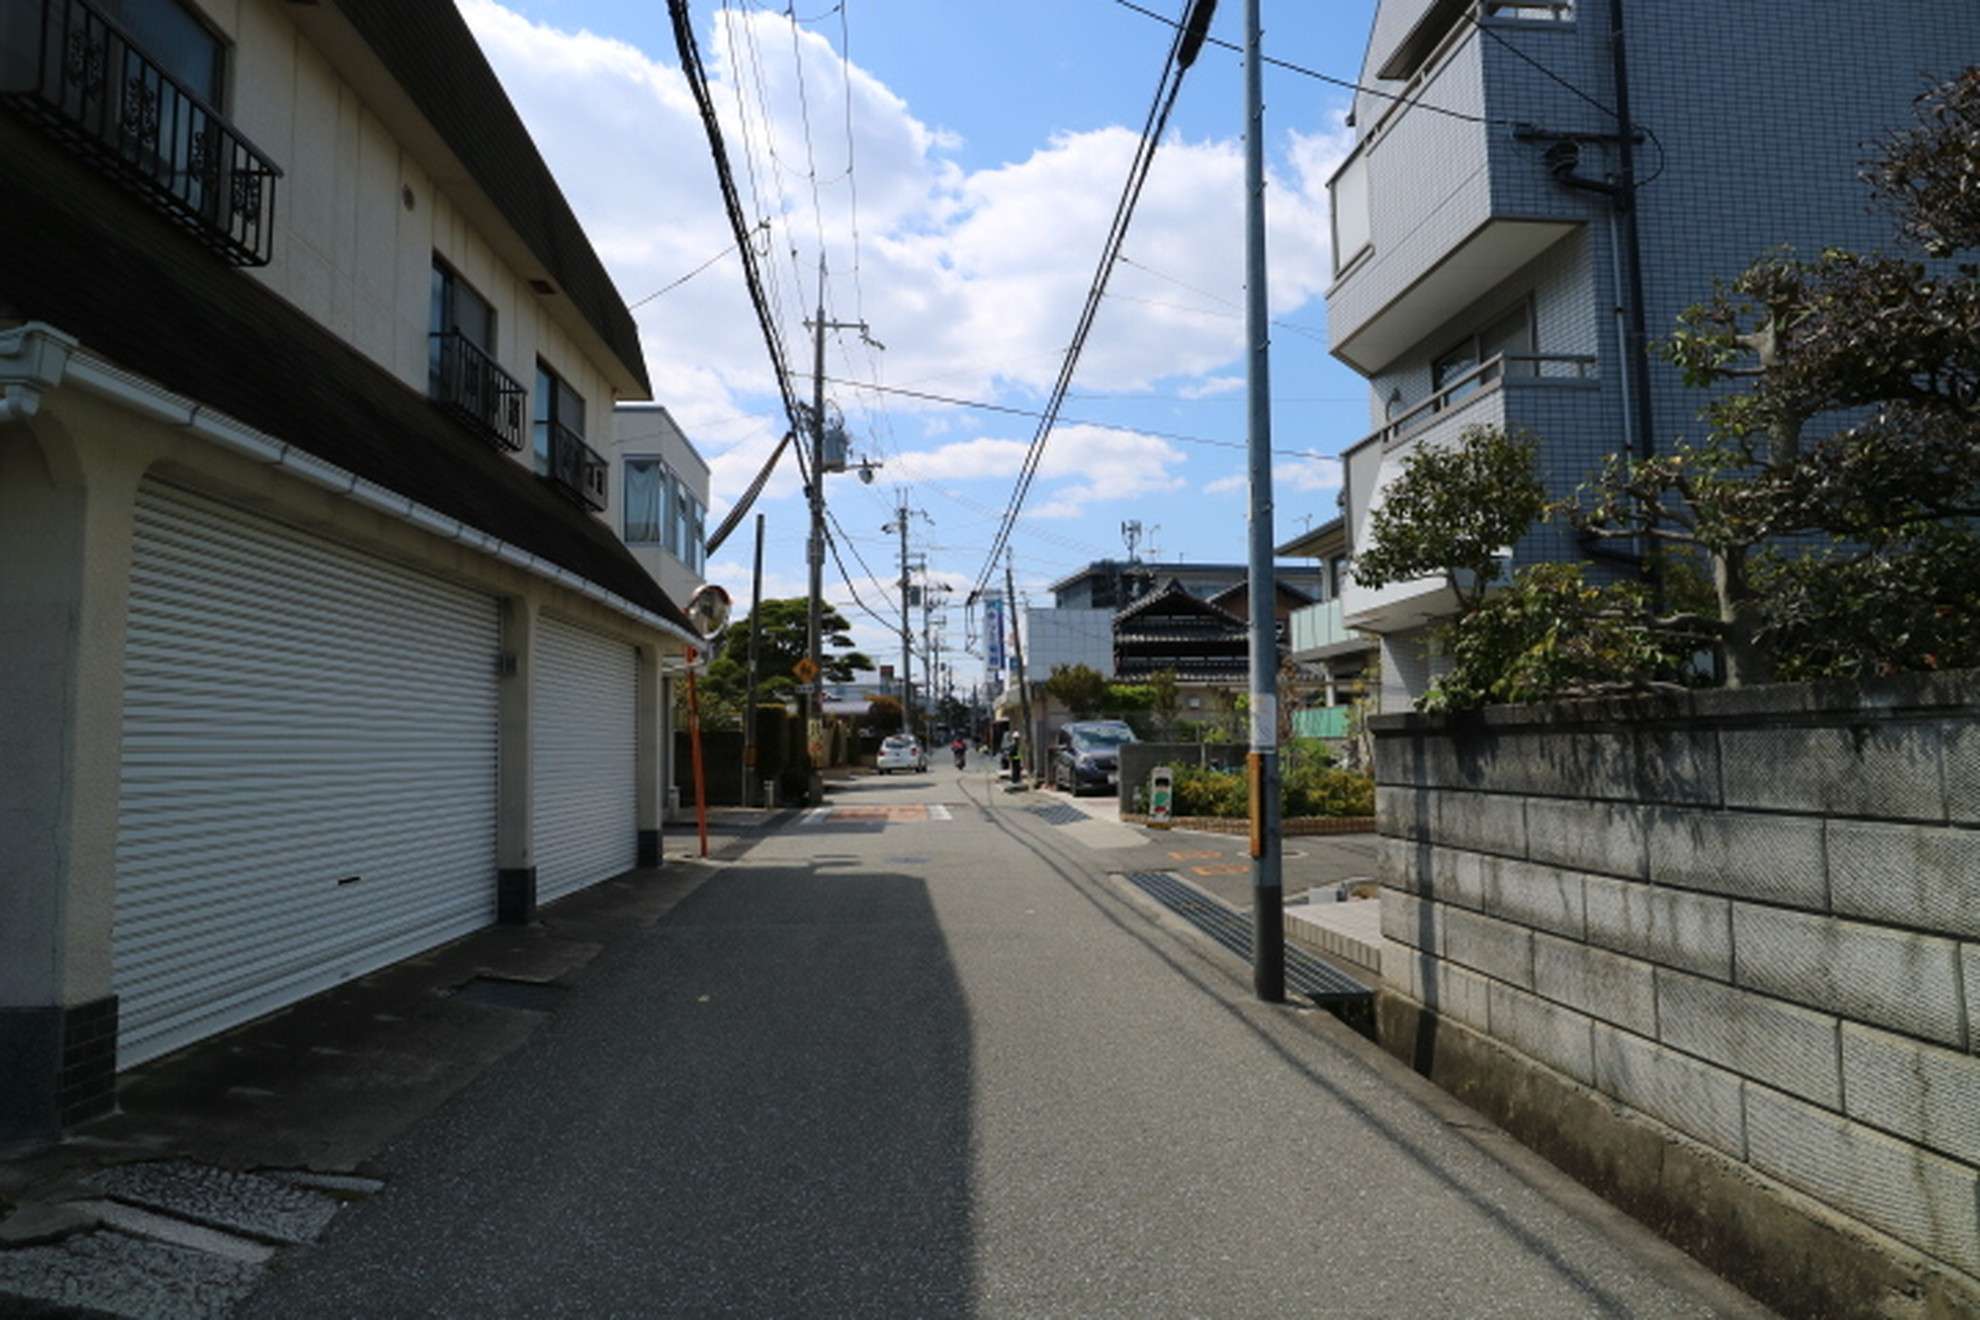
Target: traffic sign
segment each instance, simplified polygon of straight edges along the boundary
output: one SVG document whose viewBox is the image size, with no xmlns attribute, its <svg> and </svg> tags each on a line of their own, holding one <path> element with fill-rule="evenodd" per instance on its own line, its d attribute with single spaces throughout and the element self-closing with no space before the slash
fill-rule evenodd
<svg viewBox="0 0 1980 1320">
<path fill-rule="evenodd" d="M 819 673 L 819 666 L 808 656 L 800 658 L 794 666 L 792 671 L 802 684 L 810 684 L 816 679 Z"/>
</svg>

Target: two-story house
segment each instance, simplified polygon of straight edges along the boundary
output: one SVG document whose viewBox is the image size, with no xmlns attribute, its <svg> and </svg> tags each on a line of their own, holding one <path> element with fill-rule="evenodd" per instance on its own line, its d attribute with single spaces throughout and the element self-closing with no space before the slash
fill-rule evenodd
<svg viewBox="0 0 1980 1320">
<path fill-rule="evenodd" d="M 1980 7 L 1969 0 L 1924 0 L 1841 12 L 1821 0 L 1731 6 L 1720 0 L 1458 0 L 1380 0 L 1352 113 L 1356 145 L 1330 182 L 1335 278 L 1326 296 L 1332 352 L 1370 380 L 1370 433 L 1347 448 L 1344 509 L 1349 550 L 1365 542 L 1369 513 L 1412 450 L 1447 443 L 1474 424 L 1528 432 L 1539 441 L 1541 475 L 1552 493 L 1565 497 L 1618 451 L 1641 453 L 1696 431 L 1702 401 L 1633 331 L 1638 312 L 1650 340 L 1670 333 L 1681 310 L 1783 243 L 1811 256 L 1827 245 L 1873 248 L 1888 240 L 1889 219 L 1873 213 L 1855 173 L 1877 135 L 1904 122 L 1927 73 L 1948 73 L 1980 51 Z M 1428 630 L 1454 608 L 1447 588 L 1430 578 L 1369 590 L 1349 580 L 1340 593 L 1345 624 L 1380 635 L 1384 708 L 1405 708 L 1438 672 Z M 1565 523 L 1546 523 L 1507 549 L 1510 565 L 1586 559 L 1594 575 L 1634 572 L 1635 546 L 1585 543 Z M 1629 98 L 1642 307 L 1631 304 L 1629 227 L 1620 211 L 1619 73 Z"/>
<path fill-rule="evenodd" d="M 614 407 L 608 506 L 619 511 L 612 524 L 633 554 L 671 600 L 685 603 L 706 580 L 706 524 L 711 474 L 709 466 L 663 405 L 649 402 L 625 402 Z M 663 784 L 679 787 L 681 777 L 675 754 L 676 699 L 681 663 L 663 665 L 661 681 Z"/>
<path fill-rule="evenodd" d="M 0 559 L 0 1139 L 45 1136 L 111 1105 L 115 1073 L 492 922 L 529 920 L 534 908 L 660 856 L 661 665 L 696 639 L 677 605 L 614 533 L 610 465 L 586 438 L 649 388 L 633 320 L 454 5 L 381 0 L 19 0 L 0 9 Z"/>
</svg>

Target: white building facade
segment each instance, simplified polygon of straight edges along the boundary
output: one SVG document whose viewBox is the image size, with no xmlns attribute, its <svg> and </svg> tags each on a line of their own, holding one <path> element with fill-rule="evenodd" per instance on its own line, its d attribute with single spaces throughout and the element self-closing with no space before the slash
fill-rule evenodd
<svg viewBox="0 0 1980 1320">
<path fill-rule="evenodd" d="M 613 402 L 649 392 L 631 318 L 454 6 L 367 0 L 49 0 L 0 8 L 0 155 L 9 165 L 0 217 L 0 549 L 0 729 L 7 729 L 0 806 L 0 1140 L 46 1138 L 109 1107 L 117 1073 L 494 921 L 527 922 L 538 906 L 660 857 L 662 665 L 694 639 L 677 605 L 614 536 L 610 463 L 586 437 L 609 425 Z"/>
</svg>

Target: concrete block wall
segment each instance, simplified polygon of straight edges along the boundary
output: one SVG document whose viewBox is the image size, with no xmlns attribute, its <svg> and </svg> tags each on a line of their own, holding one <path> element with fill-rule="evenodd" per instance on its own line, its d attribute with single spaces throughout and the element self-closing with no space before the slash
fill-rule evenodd
<svg viewBox="0 0 1980 1320">
<path fill-rule="evenodd" d="M 1385 987 L 1965 1274 L 1980 1279 L 1980 767 L 1980 671 L 1861 684 L 1794 685 L 1676 697 L 1496 709 L 1459 718 L 1392 715 L 1375 718 Z"/>
</svg>

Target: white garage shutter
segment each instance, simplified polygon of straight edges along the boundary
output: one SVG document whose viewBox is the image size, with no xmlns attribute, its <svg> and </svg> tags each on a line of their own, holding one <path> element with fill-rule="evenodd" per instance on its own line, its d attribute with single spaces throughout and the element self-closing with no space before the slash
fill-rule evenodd
<svg viewBox="0 0 1980 1320">
<path fill-rule="evenodd" d="M 531 723 L 534 841 L 539 902 L 547 902 L 633 868 L 637 860 L 636 709 L 637 668 L 633 646 L 546 616 L 539 623 L 534 659 L 534 705 Z"/>
<path fill-rule="evenodd" d="M 485 925 L 495 919 L 498 602 L 484 596 L 149 479 L 139 493 L 126 644 L 114 955 L 120 1007 L 119 1065 L 136 1063 Z"/>
</svg>

